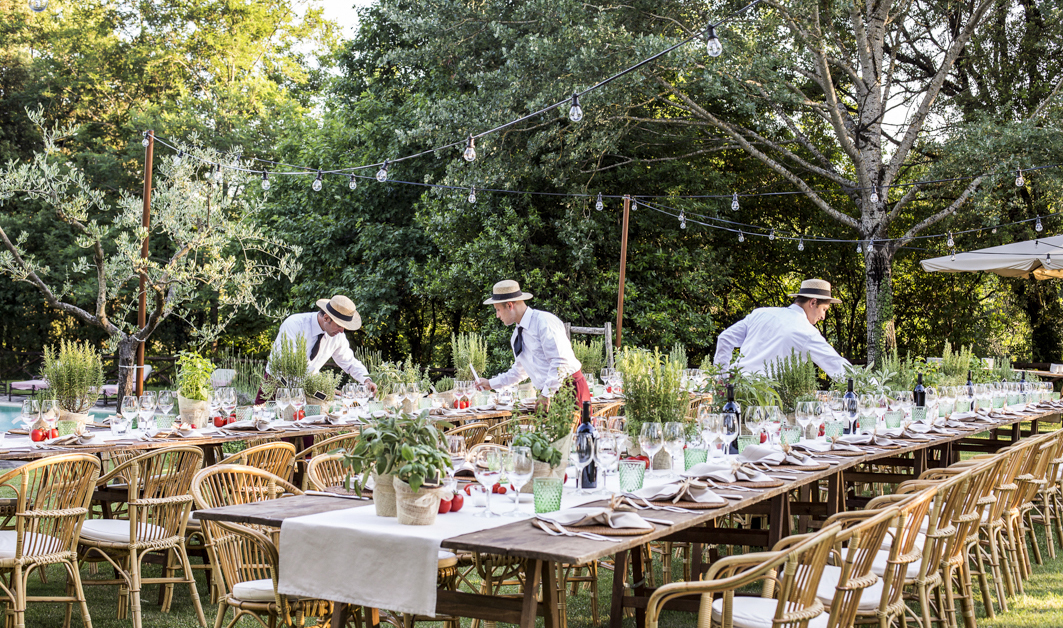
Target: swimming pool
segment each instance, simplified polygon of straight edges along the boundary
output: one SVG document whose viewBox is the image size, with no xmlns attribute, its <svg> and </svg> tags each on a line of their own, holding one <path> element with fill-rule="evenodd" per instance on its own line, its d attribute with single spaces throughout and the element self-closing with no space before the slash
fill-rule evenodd
<svg viewBox="0 0 1063 628">
<path fill-rule="evenodd" d="M 0 431 L 6 432 L 14 428 L 23 428 L 24 426 L 18 418 L 21 412 L 21 404 L 17 403 L 12 403 L 0 402 Z M 105 408 L 92 408 L 88 413 L 95 417 L 106 417 L 114 414 L 114 410 Z"/>
</svg>

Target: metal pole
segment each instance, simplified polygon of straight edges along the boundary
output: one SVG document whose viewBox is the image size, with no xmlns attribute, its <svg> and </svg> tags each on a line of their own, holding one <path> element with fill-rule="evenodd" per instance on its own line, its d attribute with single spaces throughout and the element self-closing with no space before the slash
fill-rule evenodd
<svg viewBox="0 0 1063 628">
<path fill-rule="evenodd" d="M 631 199 L 630 194 L 623 197 L 623 219 L 621 249 L 619 280 L 618 303 L 615 344 L 618 349 L 621 345 L 624 296 L 626 267 L 629 218 Z"/>
<path fill-rule="evenodd" d="M 153 130 L 147 130 L 148 145 L 146 149 L 144 173 L 142 226 L 145 230 L 141 254 L 143 259 L 147 260 L 149 253 L 150 210 L 151 202 L 154 139 Z M 145 274 L 141 273 L 139 283 L 139 295 L 138 328 L 142 330 L 146 325 L 146 279 Z M 140 342 L 137 347 L 136 392 L 138 396 L 143 394 L 143 369 L 145 357 L 145 342 Z"/>
</svg>

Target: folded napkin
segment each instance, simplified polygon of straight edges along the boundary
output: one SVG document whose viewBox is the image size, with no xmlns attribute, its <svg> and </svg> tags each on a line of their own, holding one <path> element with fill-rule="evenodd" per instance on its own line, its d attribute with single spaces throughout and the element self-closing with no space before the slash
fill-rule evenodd
<svg viewBox="0 0 1063 628">
<path fill-rule="evenodd" d="M 348 422 L 340 415 L 318 414 L 320 415 L 311 415 L 304 418 L 300 422 L 305 424 L 320 425 L 338 425 L 345 424 Z"/>
<path fill-rule="evenodd" d="M 687 478 L 710 479 L 726 483 L 731 483 L 739 481 L 748 481 L 753 482 L 772 481 L 772 478 L 746 464 L 733 464 L 725 462 L 708 462 L 695 465 L 679 475 Z"/>
<path fill-rule="evenodd" d="M 712 503 L 724 503 L 725 499 L 714 493 L 707 485 L 692 478 L 688 478 L 684 481 L 655 486 L 647 487 L 626 494 L 626 496 L 653 502 L 668 501 L 675 503 L 681 502 Z"/>
<path fill-rule="evenodd" d="M 53 446 L 74 445 L 84 445 L 101 444 L 103 440 L 97 440 L 94 434 L 87 433 L 85 434 L 71 434 L 44 441 L 43 445 Z"/>
<path fill-rule="evenodd" d="M 573 508 L 556 512 L 536 515 L 538 519 L 568 527 L 606 526 L 615 529 L 653 529 L 653 525 L 642 518 L 639 514 L 629 511 L 620 511 L 602 507 L 585 507 L 583 508 Z"/>
<path fill-rule="evenodd" d="M 203 432 L 192 428 L 180 428 L 176 427 L 166 430 L 161 430 L 155 434 L 153 438 L 200 438 L 204 437 Z"/>
<path fill-rule="evenodd" d="M 838 442 L 849 445 L 869 445 L 883 447 L 897 445 L 893 441 L 876 434 L 852 434 L 838 437 Z"/>
<path fill-rule="evenodd" d="M 861 451 L 858 447 L 835 440 L 834 442 L 811 441 L 802 441 L 792 446 L 807 451 L 818 453 L 828 453 L 832 451 Z"/>
<path fill-rule="evenodd" d="M 760 463 L 774 466 L 783 465 L 816 466 L 816 462 L 812 461 L 809 457 L 794 450 L 788 446 L 784 446 L 783 450 L 776 449 L 766 445 L 758 445 L 754 444 L 746 447 L 736 460 L 742 463 Z"/>
<path fill-rule="evenodd" d="M 919 434 L 938 434 L 951 435 L 955 434 L 955 430 L 947 429 L 941 426 L 931 425 L 913 423 L 907 427 L 908 431 Z"/>
<path fill-rule="evenodd" d="M 263 419 L 248 419 L 226 425 L 226 429 L 235 430 L 273 431 L 281 431 L 276 427 L 274 427 L 271 422 Z"/>
</svg>

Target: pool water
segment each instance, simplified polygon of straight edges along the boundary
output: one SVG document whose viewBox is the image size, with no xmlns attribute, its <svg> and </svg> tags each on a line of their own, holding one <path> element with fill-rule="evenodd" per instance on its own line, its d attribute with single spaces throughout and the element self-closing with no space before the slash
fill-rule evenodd
<svg viewBox="0 0 1063 628">
<path fill-rule="evenodd" d="M 14 428 L 22 429 L 24 426 L 19 418 L 21 411 L 21 405 L 14 403 L 0 403 L 0 431 L 6 432 Z M 115 414 L 113 409 L 99 408 L 92 408 L 89 412 L 90 415 L 101 418 Z"/>
</svg>

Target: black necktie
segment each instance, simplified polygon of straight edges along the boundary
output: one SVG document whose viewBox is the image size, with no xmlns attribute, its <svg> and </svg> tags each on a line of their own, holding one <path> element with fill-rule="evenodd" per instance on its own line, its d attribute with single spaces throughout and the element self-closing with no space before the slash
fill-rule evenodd
<svg viewBox="0 0 1063 628">
<path fill-rule="evenodd" d="M 520 325 L 517 328 L 517 334 L 514 340 L 513 345 L 513 350 L 515 357 L 519 357 L 523 350 L 523 342 L 522 335 L 523 329 Z"/>
<path fill-rule="evenodd" d="M 318 334 L 315 341 L 310 354 L 310 359 L 311 361 L 315 358 L 318 353 L 320 346 L 320 344 L 324 334 Z"/>
</svg>

